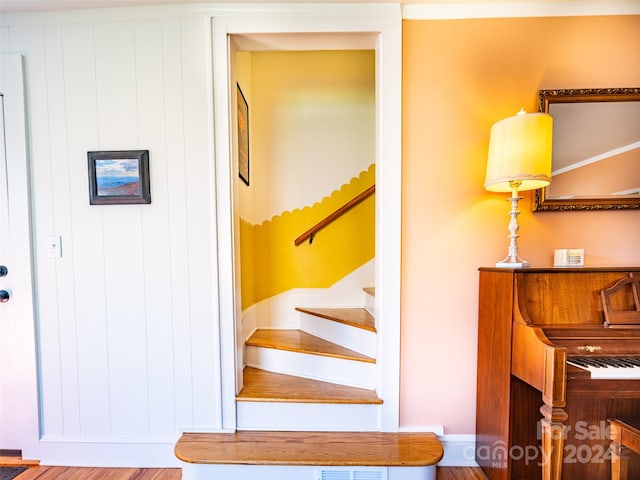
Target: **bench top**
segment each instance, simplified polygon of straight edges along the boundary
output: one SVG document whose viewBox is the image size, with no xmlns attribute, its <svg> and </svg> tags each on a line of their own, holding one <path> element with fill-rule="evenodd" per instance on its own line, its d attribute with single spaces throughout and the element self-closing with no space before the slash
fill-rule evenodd
<svg viewBox="0 0 640 480">
<path fill-rule="evenodd" d="M 284 465 L 349 466 L 428 466 L 436 464 L 443 457 L 443 448 L 434 433 L 327 432 L 241 431 L 233 433 L 186 433 L 181 436 L 174 449 L 177 458 L 184 462 L 202 464 Z"/>
</svg>

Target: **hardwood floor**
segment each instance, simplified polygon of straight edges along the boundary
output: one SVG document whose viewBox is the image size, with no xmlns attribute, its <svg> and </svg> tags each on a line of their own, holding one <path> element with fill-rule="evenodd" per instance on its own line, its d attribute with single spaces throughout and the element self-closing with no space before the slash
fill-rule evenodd
<svg viewBox="0 0 640 480">
<path fill-rule="evenodd" d="M 181 480 L 181 469 L 148 469 L 126 468 L 63 467 L 41 466 L 34 466 L 17 476 L 15 480 L 127 480 Z"/>
<path fill-rule="evenodd" d="M 92 468 L 37 466 L 30 466 L 28 470 L 19 475 L 15 480 L 181 480 L 181 469 L 147 469 L 125 468 Z M 437 473 L 437 480 L 487 480 L 479 468 L 460 467 L 439 467 Z"/>
<path fill-rule="evenodd" d="M 437 471 L 437 480 L 487 480 L 487 478 L 481 470 L 480 468 L 462 467 L 439 467 Z"/>
</svg>

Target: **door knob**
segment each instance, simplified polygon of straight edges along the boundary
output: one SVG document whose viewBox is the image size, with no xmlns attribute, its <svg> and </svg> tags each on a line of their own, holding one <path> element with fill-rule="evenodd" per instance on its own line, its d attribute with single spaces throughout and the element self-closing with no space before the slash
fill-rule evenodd
<svg viewBox="0 0 640 480">
<path fill-rule="evenodd" d="M 4 290 L 0 290 L 0 303 L 5 303 L 9 301 L 10 295 L 8 291 Z"/>
<path fill-rule="evenodd" d="M 2 265 L 0 265 L 0 277 L 3 277 L 7 275 L 8 274 L 8 270 L 6 266 Z"/>
</svg>

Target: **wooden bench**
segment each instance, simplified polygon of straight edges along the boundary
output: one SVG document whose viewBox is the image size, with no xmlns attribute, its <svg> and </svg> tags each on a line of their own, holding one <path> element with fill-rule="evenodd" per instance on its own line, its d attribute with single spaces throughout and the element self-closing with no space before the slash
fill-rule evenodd
<svg viewBox="0 0 640 480">
<path fill-rule="evenodd" d="M 404 471 L 401 477 L 396 473 L 388 478 L 406 478 L 413 480 L 435 480 L 436 466 L 443 456 L 443 448 L 434 433 L 325 432 L 241 431 L 233 433 L 184 433 L 174 448 L 176 456 L 183 462 L 183 480 L 197 480 L 213 478 L 274 479 L 278 480 L 324 478 L 320 475 L 314 474 L 314 470 L 342 468 L 346 471 L 364 469 Z"/>
<path fill-rule="evenodd" d="M 640 418 L 614 418 L 609 419 L 610 427 L 611 449 L 612 480 L 627 480 L 628 476 L 629 460 L 630 451 L 640 455 Z"/>
</svg>

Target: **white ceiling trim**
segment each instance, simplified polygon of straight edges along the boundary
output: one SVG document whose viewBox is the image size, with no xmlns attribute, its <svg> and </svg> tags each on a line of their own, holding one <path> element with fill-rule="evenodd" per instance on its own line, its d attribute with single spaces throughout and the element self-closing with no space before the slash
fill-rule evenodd
<svg viewBox="0 0 640 480">
<path fill-rule="evenodd" d="M 256 19 L 273 19 L 276 23 L 278 19 L 295 18 L 310 18 L 325 26 L 318 31 L 333 30 L 332 23 L 336 18 L 347 19 L 401 19 L 401 4 L 388 2 L 348 2 L 344 1 L 328 2 L 318 2 L 290 1 L 286 3 L 248 2 L 241 0 L 236 3 L 223 2 L 219 3 L 182 0 L 172 0 L 176 3 L 166 4 L 164 0 L 132 0 L 130 5 L 124 0 L 88 0 L 81 4 L 83 8 L 72 8 L 73 5 L 63 0 L 51 0 L 29 4 L 32 9 L 15 10 L 18 0 L 0 0 L 0 25 L 12 26 L 37 24 L 80 23 L 97 19 L 101 22 L 119 21 L 125 19 L 151 19 L 171 17 L 199 17 L 232 18 L 240 16 L 251 16 Z M 49 10 L 40 9 L 48 6 Z"/>
<path fill-rule="evenodd" d="M 131 9 L 156 16 L 164 16 L 179 12 L 183 14 L 198 15 L 215 13 L 216 17 L 236 14 L 238 10 L 277 14 L 293 10 L 298 11 L 338 8 L 348 12 L 350 6 L 361 8 L 363 6 L 371 12 L 368 16 L 379 16 L 401 7 L 403 19 L 417 20 L 528 17 L 616 15 L 640 15 L 640 2 L 636 0 L 513 0 L 509 1 L 499 0 L 478 1 L 474 0 L 412 0 L 395 2 L 386 0 L 281 0 L 277 3 L 266 0 L 236 0 L 216 3 L 203 0 L 0 0 L 0 20 L 9 15 L 28 16 L 28 14 L 47 12 L 66 13 L 67 19 L 85 15 L 87 11 L 100 11 L 108 16 L 118 17 L 120 12 L 131 12 Z"/>
<path fill-rule="evenodd" d="M 402 7 L 403 19 L 416 20 L 469 19 L 476 18 L 506 18 L 531 17 L 582 16 L 617 15 L 633 15 L 640 14 L 640 3 L 636 0 L 618 0 L 610 1 L 595 1 L 538 2 L 521 3 L 517 2 L 455 3 L 426 3 L 406 4 Z"/>
</svg>

